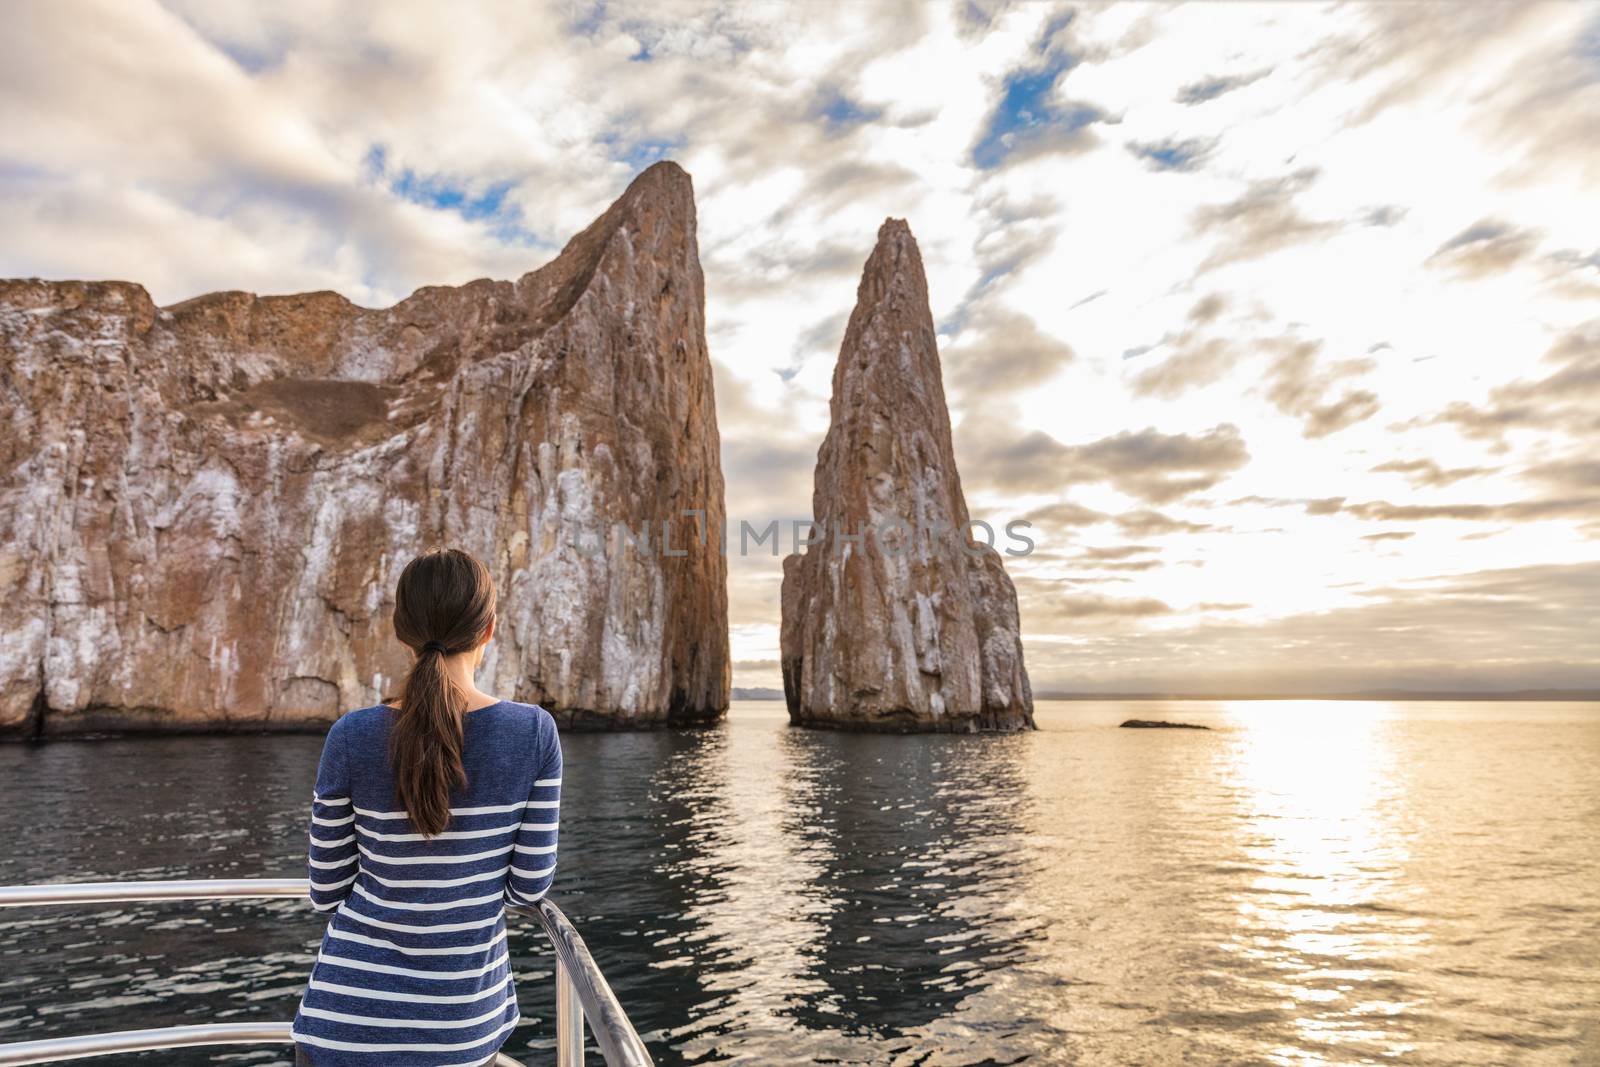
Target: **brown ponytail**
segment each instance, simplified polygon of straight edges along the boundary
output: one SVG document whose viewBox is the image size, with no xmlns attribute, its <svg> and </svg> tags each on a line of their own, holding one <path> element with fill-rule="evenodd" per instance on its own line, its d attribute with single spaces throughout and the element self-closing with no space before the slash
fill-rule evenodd
<svg viewBox="0 0 1600 1067">
<path fill-rule="evenodd" d="M 390 733 L 389 755 L 399 803 L 417 832 L 432 836 L 445 830 L 450 822 L 450 791 L 466 780 L 463 758 L 463 716 L 469 698 L 443 670 L 444 657 L 472 650 L 481 643 L 494 619 L 496 598 L 492 579 L 483 564 L 465 551 L 441 548 L 413 559 L 402 571 L 397 587 L 393 620 L 396 637 L 418 654 L 402 685 L 398 712 Z"/>
</svg>

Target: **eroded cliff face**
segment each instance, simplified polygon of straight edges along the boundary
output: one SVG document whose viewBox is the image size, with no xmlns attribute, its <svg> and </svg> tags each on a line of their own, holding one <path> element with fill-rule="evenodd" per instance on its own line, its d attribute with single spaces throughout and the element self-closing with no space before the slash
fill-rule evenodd
<svg viewBox="0 0 1600 1067">
<path fill-rule="evenodd" d="M 1016 595 L 998 553 L 965 533 L 969 516 L 958 476 L 924 271 L 916 243 L 904 220 L 886 220 L 864 271 L 833 379 L 831 425 L 818 455 L 812 511 L 822 541 L 783 561 L 781 663 L 791 721 L 800 725 L 866 730 L 970 732 L 1032 728 L 1032 698 L 1023 660 Z"/>
<path fill-rule="evenodd" d="M 268 298 L 228 291 L 158 309 L 138 284 L 0 281 L 0 590 L 0 732 L 57 734 L 104 728 L 177 728 L 320 722 L 391 693 L 410 658 L 391 633 L 393 584 L 406 560 L 431 545 L 462 546 L 488 563 L 500 592 L 499 627 L 478 680 L 484 690 L 545 705 L 566 725 L 629 726 L 713 720 L 727 709 L 729 676 L 725 565 L 715 537 L 693 538 L 698 510 L 711 531 L 722 529 L 724 498 L 691 181 L 675 164 L 654 165 L 550 264 L 515 281 L 424 288 L 390 309 L 365 310 L 330 292 Z M 616 524 L 654 529 L 647 549 L 612 536 Z M 660 550 L 661 522 L 674 522 L 672 555 Z"/>
</svg>

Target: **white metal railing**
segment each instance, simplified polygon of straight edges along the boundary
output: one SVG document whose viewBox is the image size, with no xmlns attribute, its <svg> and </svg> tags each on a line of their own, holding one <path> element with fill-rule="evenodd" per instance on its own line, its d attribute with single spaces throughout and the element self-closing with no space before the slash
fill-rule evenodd
<svg viewBox="0 0 1600 1067">
<path fill-rule="evenodd" d="M 0 1064 L 15 1065 L 47 1063 L 113 1054 L 232 1044 L 289 1044 L 293 1042 L 290 1023 L 262 1023 L 258 1024 L 206 1024 L 116 1032 L 68 1038 L 40 1040 L 0 1046 Z M 520 1061 L 500 1052 L 494 1061 L 494 1067 L 523 1067 Z"/>
<path fill-rule="evenodd" d="M 575 928 L 554 903 L 541 899 L 533 912 L 550 940 L 556 956 L 556 1067 L 583 1067 L 584 1025 L 586 1019 L 608 1067 L 652 1067 L 650 1056 Z M 205 1024 L 0 1044 L 0 1067 L 56 1062 L 106 1054 L 222 1044 L 292 1043 L 289 1023 Z M 0 887 L 0 907 L 77 904 L 308 896 L 308 883 L 302 879 L 235 879 L 217 880 L 75 883 Z M 514 1058 L 501 1052 L 495 1061 L 496 1067 L 522 1067 Z"/>
</svg>

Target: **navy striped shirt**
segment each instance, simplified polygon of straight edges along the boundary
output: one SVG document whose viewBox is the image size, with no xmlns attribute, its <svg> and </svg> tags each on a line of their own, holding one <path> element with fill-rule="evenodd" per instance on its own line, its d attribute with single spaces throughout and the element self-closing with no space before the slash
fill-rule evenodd
<svg viewBox="0 0 1600 1067">
<path fill-rule="evenodd" d="M 317 1067 L 435 1067 L 480 1065 L 497 1051 L 519 1018 L 506 937 L 504 906 L 531 905 L 548 891 L 555 868 L 562 756 L 552 716 L 536 706 L 504 701 L 465 714 L 463 759 L 468 782 L 453 792 L 448 829 L 430 839 L 416 832 L 397 803 L 388 756 L 388 731 L 396 712 L 382 705 L 351 712 L 333 724 L 323 747 L 312 806 L 309 860 L 312 906 L 332 914 L 293 1026 L 293 1037 Z"/>
</svg>

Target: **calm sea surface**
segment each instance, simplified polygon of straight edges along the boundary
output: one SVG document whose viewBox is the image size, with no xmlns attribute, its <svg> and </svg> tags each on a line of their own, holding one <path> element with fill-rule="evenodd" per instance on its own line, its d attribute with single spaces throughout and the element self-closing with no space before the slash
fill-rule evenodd
<svg viewBox="0 0 1600 1067">
<path fill-rule="evenodd" d="M 738 703 L 725 726 L 707 731 L 567 736 L 561 864 L 554 895 L 584 935 L 660 1064 L 1549 1064 L 1600 1063 L 1600 706 L 1561 703 L 1112 702 L 1042 704 L 1037 734 L 986 738 L 839 735 L 789 730 L 780 703 Z M 320 737 L 278 736 L 0 745 L 0 883 L 125 878 L 303 876 L 304 825 Z M 322 929 L 307 905 L 286 901 L 42 908 L 0 912 L 0 1041 L 205 1021 L 288 1020 Z M 553 1007 L 549 958 L 535 925 L 515 919 L 512 938 L 525 1020 L 505 1048 L 530 1064 L 548 1061 Z M 102 1058 L 105 1064 L 287 1063 L 283 1049 L 240 1047 Z M 1209 723 L 1212 732 L 1118 730 L 1128 716 Z"/>
</svg>

